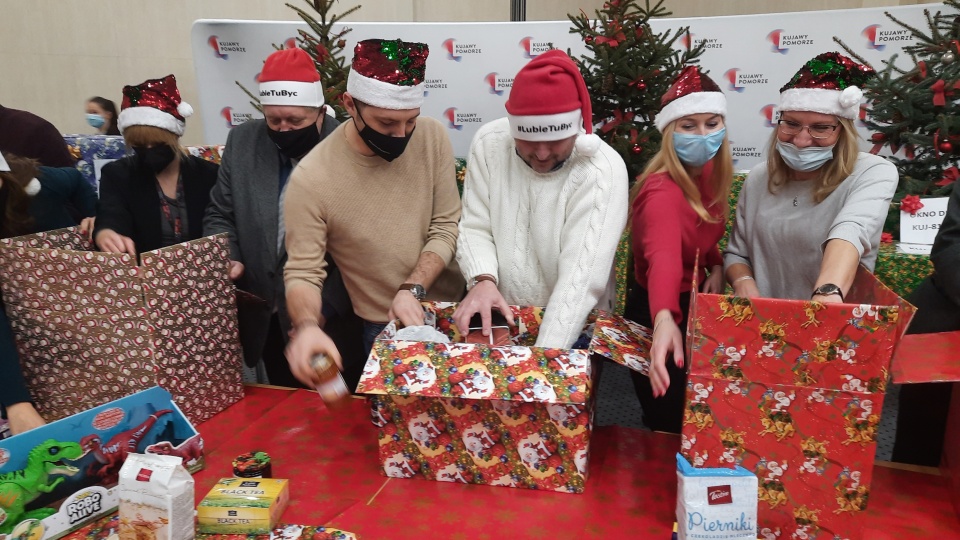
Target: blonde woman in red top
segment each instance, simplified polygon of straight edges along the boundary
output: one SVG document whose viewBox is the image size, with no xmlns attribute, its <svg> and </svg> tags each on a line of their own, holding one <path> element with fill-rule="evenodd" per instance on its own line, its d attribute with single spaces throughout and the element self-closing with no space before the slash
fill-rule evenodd
<svg viewBox="0 0 960 540">
<path fill-rule="evenodd" d="M 691 285 L 698 251 L 697 278 L 703 292 L 719 293 L 724 288 L 722 260 L 717 244 L 724 232 L 732 173 L 732 158 L 725 127 L 726 100 L 716 83 L 694 66 L 687 66 L 680 74 L 662 99 L 662 109 L 654 121 L 663 136 L 660 150 L 650 161 L 631 191 L 631 232 L 637 285 L 628 295 L 626 317 L 653 329 L 649 378 L 633 373 L 634 385 L 643 410 L 644 423 L 652 430 L 679 433 L 682 425 L 686 384 L 686 374 L 683 350 Z"/>
</svg>

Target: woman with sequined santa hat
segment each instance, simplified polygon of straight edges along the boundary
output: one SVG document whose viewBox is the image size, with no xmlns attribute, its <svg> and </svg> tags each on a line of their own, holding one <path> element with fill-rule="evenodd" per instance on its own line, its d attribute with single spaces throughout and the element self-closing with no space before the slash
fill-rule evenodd
<svg viewBox="0 0 960 540">
<path fill-rule="evenodd" d="M 732 157 L 725 128 L 726 100 L 716 83 L 695 66 L 686 66 L 663 97 L 654 123 L 663 135 L 660 149 L 647 165 L 631 191 L 631 237 L 637 286 L 630 291 L 624 316 L 653 329 L 649 377 L 631 371 L 646 426 L 653 430 L 679 433 L 682 426 L 686 384 L 683 349 L 695 260 L 699 254 L 697 281 L 703 292 L 720 293 L 723 288 L 722 260 L 717 243 L 724 234 L 732 172 Z"/>
<path fill-rule="evenodd" d="M 859 150 L 858 133 L 854 123 L 859 116 L 863 85 L 875 75 L 874 70 L 833 51 L 810 59 L 781 90 L 778 125 L 770 140 L 767 161 L 751 170 L 738 197 L 736 221 L 724 257 L 726 275 L 737 296 L 809 299 L 827 303 L 842 302 L 861 263 L 872 272 L 876 260 L 884 221 L 899 179 L 895 166 L 883 158 Z"/>
<path fill-rule="evenodd" d="M 182 101 L 173 74 L 160 79 L 153 79 L 136 86 L 126 86 L 123 90 L 123 101 L 117 123 L 127 145 L 135 154 L 105 165 L 101 171 L 100 190 L 94 239 L 99 250 L 136 256 L 138 252 L 149 251 L 202 237 L 203 215 L 210 198 L 209 193 L 216 180 L 218 169 L 217 165 L 186 153 L 178 143 L 185 127 L 185 119 L 194 112 L 190 105 Z"/>
</svg>

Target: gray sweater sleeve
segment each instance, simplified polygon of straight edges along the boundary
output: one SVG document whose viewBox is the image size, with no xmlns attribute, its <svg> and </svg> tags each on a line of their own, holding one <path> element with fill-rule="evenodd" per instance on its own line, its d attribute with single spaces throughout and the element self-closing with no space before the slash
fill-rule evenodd
<svg viewBox="0 0 960 540">
<path fill-rule="evenodd" d="M 826 243 L 833 239 L 840 239 L 848 241 L 857 249 L 862 260 L 866 254 L 873 254 L 879 247 L 879 242 L 887 212 L 898 182 L 898 171 L 892 163 L 885 161 L 878 161 L 861 173 L 858 177 L 846 179 L 856 183 L 849 192 L 834 220 L 829 233 L 821 248 L 825 248 Z"/>
<path fill-rule="evenodd" d="M 723 256 L 725 269 L 739 262 L 751 267 L 749 248 L 747 240 L 747 225 L 750 221 L 749 192 L 756 183 L 761 180 L 755 168 L 745 180 L 737 199 L 735 220 Z"/>
</svg>

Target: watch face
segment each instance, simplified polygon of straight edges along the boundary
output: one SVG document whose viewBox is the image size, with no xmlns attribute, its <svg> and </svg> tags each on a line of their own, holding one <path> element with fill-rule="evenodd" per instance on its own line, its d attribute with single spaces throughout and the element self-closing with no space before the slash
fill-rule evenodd
<svg viewBox="0 0 960 540">
<path fill-rule="evenodd" d="M 817 288 L 814 292 L 816 294 L 825 295 L 829 295 L 840 294 L 840 289 L 837 285 L 833 284 L 824 284 Z"/>
<path fill-rule="evenodd" d="M 425 298 L 426 294 L 425 288 L 422 285 L 416 284 L 410 290 L 416 299 L 421 301 Z"/>
</svg>

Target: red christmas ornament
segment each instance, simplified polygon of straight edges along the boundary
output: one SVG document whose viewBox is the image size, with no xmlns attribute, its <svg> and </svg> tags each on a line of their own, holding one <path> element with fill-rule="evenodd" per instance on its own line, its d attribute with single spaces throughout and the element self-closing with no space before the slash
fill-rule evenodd
<svg viewBox="0 0 960 540">
<path fill-rule="evenodd" d="M 633 154 L 637 155 L 641 153 L 643 148 L 639 145 L 637 145 L 636 144 L 632 146 L 631 151 Z"/>
<path fill-rule="evenodd" d="M 586 36 L 584 40 L 586 44 L 592 44 L 594 40 L 592 36 Z"/>
<path fill-rule="evenodd" d="M 944 141 L 940 143 L 939 142 L 938 148 L 940 152 L 947 153 L 951 153 L 953 150 L 953 145 L 948 141 Z"/>
<path fill-rule="evenodd" d="M 647 87 L 646 83 L 642 80 L 640 80 L 635 83 L 635 87 L 636 89 L 641 91 L 645 91 Z"/>
</svg>

